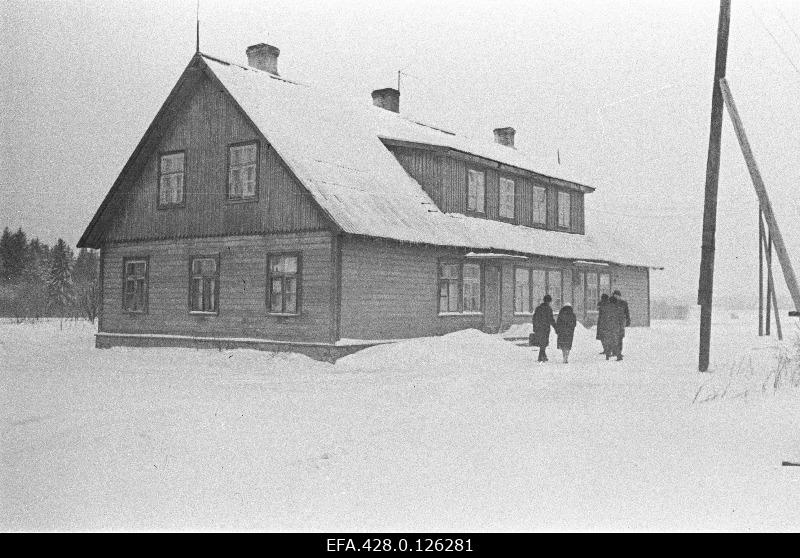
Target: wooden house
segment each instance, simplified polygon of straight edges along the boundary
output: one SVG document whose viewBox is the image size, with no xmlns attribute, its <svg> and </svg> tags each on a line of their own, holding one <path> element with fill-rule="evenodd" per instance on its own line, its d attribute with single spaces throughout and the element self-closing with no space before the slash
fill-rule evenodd
<svg viewBox="0 0 800 558">
<path fill-rule="evenodd" d="M 633 325 L 649 325 L 649 271 L 653 266 L 637 256 L 615 250 L 614 242 L 585 234 L 584 197 L 594 189 L 536 161 L 514 148 L 514 129 L 495 129 L 496 142 L 480 142 L 410 120 L 399 113 L 399 91 L 387 88 L 373 92 L 373 104 L 334 99 L 324 91 L 283 78 L 277 73 L 278 48 L 260 43 L 247 49 L 248 65 L 235 64 L 200 53 L 194 55 L 80 239 L 78 246 L 99 249 L 102 299 L 96 345 L 245 347 L 303 352 L 317 358 L 332 359 L 376 342 L 445 333 L 471 327 L 493 332 L 527 321 L 545 293 L 552 294 L 555 309 L 570 302 L 583 323 L 591 324 L 600 294 L 619 288 L 629 302 Z"/>
</svg>

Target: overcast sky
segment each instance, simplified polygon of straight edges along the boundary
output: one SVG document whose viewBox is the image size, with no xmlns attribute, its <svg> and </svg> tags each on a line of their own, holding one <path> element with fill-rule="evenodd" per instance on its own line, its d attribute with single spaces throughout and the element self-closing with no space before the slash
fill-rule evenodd
<svg viewBox="0 0 800 558">
<path fill-rule="evenodd" d="M 487 2 L 373 1 L 200 1 L 201 51 L 245 64 L 245 47 L 263 41 L 280 47 L 279 71 L 284 76 L 369 102 L 372 89 L 397 85 L 397 71 L 402 68 L 401 113 L 488 140 L 495 126 L 515 126 L 518 148 L 553 161 L 560 150 L 563 165 L 598 187 L 586 202 L 588 229 L 609 228 L 659 259 L 667 269 L 652 273 L 653 297 L 679 295 L 694 304 L 696 295 L 718 2 L 566 1 Z M 87 2 L 2 1 L 0 41 L 5 57 L 2 67 L 2 156 L 0 160 L 0 225 L 23 229 L 49 243 L 61 236 L 73 246 L 195 50 L 195 1 Z M 733 1 L 728 77 L 797 270 L 800 274 L 800 114 L 800 1 Z M 715 295 L 757 298 L 757 201 L 727 116 L 723 131 Z"/>
</svg>

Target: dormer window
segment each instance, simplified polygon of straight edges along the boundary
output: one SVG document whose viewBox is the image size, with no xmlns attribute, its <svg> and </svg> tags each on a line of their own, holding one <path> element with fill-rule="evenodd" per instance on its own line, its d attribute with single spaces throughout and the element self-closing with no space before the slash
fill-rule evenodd
<svg viewBox="0 0 800 558">
<path fill-rule="evenodd" d="M 499 214 L 500 218 L 512 220 L 515 218 L 515 183 L 512 179 L 501 177 L 499 180 Z"/>
<path fill-rule="evenodd" d="M 547 225 L 547 192 L 544 187 L 534 186 L 533 189 L 533 201 L 532 216 L 534 224 L 543 225 Z"/>
<path fill-rule="evenodd" d="M 467 198 L 467 212 L 485 213 L 485 173 L 474 169 L 468 169 Z"/>
<path fill-rule="evenodd" d="M 164 153 L 160 155 L 159 160 L 158 193 L 158 204 L 160 208 L 183 205 L 184 199 L 185 151 L 179 151 L 177 152 Z"/>
<path fill-rule="evenodd" d="M 571 194 L 568 192 L 558 191 L 558 228 L 571 228 Z"/>
<path fill-rule="evenodd" d="M 228 192 L 228 198 L 232 200 L 256 200 L 258 189 L 258 142 L 253 142 L 229 145 Z"/>
</svg>

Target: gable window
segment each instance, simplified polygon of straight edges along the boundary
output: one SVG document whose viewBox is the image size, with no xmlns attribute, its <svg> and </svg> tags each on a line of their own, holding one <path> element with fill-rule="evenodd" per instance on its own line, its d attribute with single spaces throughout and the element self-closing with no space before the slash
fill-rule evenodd
<svg viewBox="0 0 800 558">
<path fill-rule="evenodd" d="M 468 263 L 440 262 L 439 267 L 439 314 L 456 313 L 482 313 L 482 270 L 480 264 Z"/>
<path fill-rule="evenodd" d="M 570 228 L 571 224 L 571 194 L 568 192 L 558 191 L 558 226 L 562 228 Z"/>
<path fill-rule="evenodd" d="M 485 213 L 485 172 L 469 169 L 468 172 L 467 195 L 467 210 L 472 212 Z"/>
<path fill-rule="evenodd" d="M 531 312 L 530 268 L 515 268 L 514 307 L 515 313 L 527 314 Z"/>
<path fill-rule="evenodd" d="M 500 218 L 515 219 L 515 184 L 514 180 L 502 177 L 499 180 L 499 214 Z"/>
<path fill-rule="evenodd" d="M 191 259 L 190 296 L 190 312 L 199 313 L 217 313 L 219 310 L 218 302 L 219 294 L 219 272 L 218 257 L 197 257 Z"/>
<path fill-rule="evenodd" d="M 479 264 L 464 264 L 463 269 L 463 310 L 466 312 L 481 312 L 481 268 Z"/>
<path fill-rule="evenodd" d="M 268 256 L 268 289 L 269 293 L 268 306 L 270 314 L 285 315 L 299 315 L 298 286 L 300 282 L 300 260 L 298 254 L 277 254 Z"/>
<path fill-rule="evenodd" d="M 547 196 L 545 187 L 533 186 L 533 205 L 532 212 L 533 222 L 536 224 L 540 224 L 545 225 L 547 222 Z"/>
<path fill-rule="evenodd" d="M 228 174 L 228 198 L 234 200 L 242 200 L 255 199 L 257 195 L 258 181 L 258 142 L 250 142 L 243 144 L 236 144 L 229 146 L 228 159 L 229 163 Z"/>
<path fill-rule="evenodd" d="M 159 207 L 179 206 L 183 204 L 184 197 L 185 153 L 184 151 L 161 154 L 159 158 L 158 191 L 158 203 Z"/>
<path fill-rule="evenodd" d="M 148 275 L 148 262 L 146 258 L 127 258 L 123 260 L 124 279 L 123 294 L 123 310 L 132 313 L 147 313 Z"/>
</svg>

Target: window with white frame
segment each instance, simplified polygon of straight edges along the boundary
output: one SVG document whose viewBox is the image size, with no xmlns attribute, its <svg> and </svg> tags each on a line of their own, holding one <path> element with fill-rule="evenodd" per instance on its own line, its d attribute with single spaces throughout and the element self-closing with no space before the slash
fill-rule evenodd
<svg viewBox="0 0 800 558">
<path fill-rule="evenodd" d="M 147 309 L 148 275 L 148 262 L 146 258 L 136 259 L 132 258 L 123 260 L 124 277 L 123 298 L 123 308 L 126 312 L 137 313 L 146 313 Z"/>
<path fill-rule="evenodd" d="M 586 292 L 586 311 L 596 311 L 599 300 L 598 289 L 598 274 L 594 272 L 586 272 L 586 284 L 585 288 Z"/>
<path fill-rule="evenodd" d="M 468 170 L 467 197 L 467 210 L 472 212 L 485 213 L 485 172 L 470 169 Z"/>
<path fill-rule="evenodd" d="M 161 154 L 159 158 L 158 197 L 158 203 L 159 207 L 165 207 L 182 205 L 184 200 L 185 153 L 183 151 Z"/>
<path fill-rule="evenodd" d="M 459 264 L 451 263 L 440 263 L 439 268 L 439 312 L 458 312 L 460 309 L 459 304 L 461 288 L 461 269 Z"/>
<path fill-rule="evenodd" d="M 544 187 L 534 186 L 532 190 L 533 196 L 533 201 L 532 216 L 534 224 L 540 224 L 545 225 L 547 222 L 547 192 Z"/>
<path fill-rule="evenodd" d="M 542 303 L 544 297 L 547 293 L 546 274 L 544 270 L 536 269 L 531 270 L 531 289 L 532 303 L 534 307 Z"/>
<path fill-rule="evenodd" d="M 482 310 L 481 303 L 481 266 L 478 264 L 463 264 L 463 310 L 466 312 L 479 312 Z"/>
<path fill-rule="evenodd" d="M 439 262 L 439 314 L 460 313 L 477 313 L 482 312 L 482 270 L 480 264 L 473 263 Z"/>
<path fill-rule="evenodd" d="M 268 281 L 269 295 L 268 306 L 270 314 L 279 314 L 294 315 L 299 314 L 298 291 L 298 286 L 300 282 L 300 275 L 299 256 L 295 254 L 277 254 L 268 256 L 268 268 L 269 276 Z"/>
<path fill-rule="evenodd" d="M 560 191 L 558 194 L 558 226 L 564 228 L 569 228 L 571 225 L 571 193 Z"/>
<path fill-rule="evenodd" d="M 531 307 L 530 272 L 529 268 L 515 268 L 514 283 L 514 309 L 515 313 L 531 313 Z"/>
<path fill-rule="evenodd" d="M 562 275 L 560 270 L 547 270 L 547 285 L 548 293 L 552 299 L 551 304 L 554 310 L 559 311 L 562 305 Z"/>
<path fill-rule="evenodd" d="M 257 194 L 258 179 L 257 172 L 258 146 L 257 141 L 245 144 L 238 144 L 229 146 L 228 194 L 229 199 L 238 200 L 254 199 Z"/>
<path fill-rule="evenodd" d="M 611 295 L 611 286 L 610 275 L 606 273 L 599 273 L 599 295 L 606 294 Z"/>
<path fill-rule="evenodd" d="M 219 310 L 218 302 L 219 292 L 219 269 L 217 257 L 197 257 L 191 259 L 190 298 L 190 312 L 199 313 L 217 313 Z"/>
<path fill-rule="evenodd" d="M 573 305 L 573 274 L 571 269 L 562 269 L 563 285 L 563 290 L 562 295 L 563 305 Z"/>
<path fill-rule="evenodd" d="M 499 180 L 499 214 L 500 218 L 515 219 L 515 183 L 512 179 L 501 177 Z"/>
</svg>

